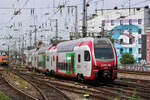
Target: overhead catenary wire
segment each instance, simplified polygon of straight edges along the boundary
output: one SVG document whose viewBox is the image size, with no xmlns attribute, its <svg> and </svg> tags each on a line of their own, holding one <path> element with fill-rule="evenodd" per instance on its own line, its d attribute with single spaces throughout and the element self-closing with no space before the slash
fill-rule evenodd
<svg viewBox="0 0 150 100">
<path fill-rule="evenodd" d="M 30 0 L 26 0 L 23 6 L 21 6 L 23 7 L 19 9 L 18 12 L 21 12 L 22 8 L 24 8 L 27 4 L 29 1 Z M 7 23 L 4 24 L 8 24 L 12 19 L 13 21 L 13 17 L 14 19 L 16 15 L 19 15 L 17 14 L 15 15 L 13 15 Z"/>
<path fill-rule="evenodd" d="M 51 15 L 50 16 L 51 17 L 53 17 L 58 14 L 61 10 L 62 9 L 59 9 L 58 7 L 54 7 L 56 8 L 58 8 L 58 9 L 56 10 L 58 11 L 56 11 Z M 34 8 L 37 9 L 48 9 L 49 7 L 42 7 L 44 8 Z M 88 0 L 88 2 L 93 2 L 95 0 Z M 25 9 L 29 10 L 27 9 L 32 9 L 30 8 L 22 8 L 23 10 Z M 149 1 L 150 0 L 145 0 L 145 2 Z M 53 7 L 51 7 L 49 8 L 53 8 Z M 44 15 L 43 14 L 43 16 L 44 16 Z M 48 16 L 48 17 L 49 17 L 49 16 Z"/>
<path fill-rule="evenodd" d="M 143 0 L 145 1 L 138 2 L 134 4 L 130 5 L 133 6 L 134 6 L 142 4 L 150 1 L 150 0 Z"/>
<path fill-rule="evenodd" d="M 37 9 L 53 9 L 53 7 L 37 7 L 39 8 L 35 7 L 25 7 L 20 9 L 24 10 Z M 6 10 L 10 9 L 10 10 L 15 8 L 9 7 L 0 7 L 1 10 Z M 55 8 L 57 8 L 56 6 Z"/>
</svg>

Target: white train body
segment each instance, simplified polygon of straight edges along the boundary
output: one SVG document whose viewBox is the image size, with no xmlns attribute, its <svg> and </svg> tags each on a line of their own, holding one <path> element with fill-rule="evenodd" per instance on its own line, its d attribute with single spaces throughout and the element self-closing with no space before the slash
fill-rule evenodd
<svg viewBox="0 0 150 100">
<path fill-rule="evenodd" d="M 87 79 L 96 79 L 100 77 L 102 78 L 104 76 L 108 77 L 113 80 L 117 78 L 117 57 L 115 49 L 111 43 L 110 40 L 106 39 L 102 39 L 86 38 L 81 38 L 83 39 L 74 40 L 70 41 L 62 42 L 55 46 L 51 46 L 48 48 L 46 50 L 44 55 L 46 55 L 44 61 L 45 65 L 43 66 L 45 70 L 41 70 L 41 71 L 54 73 L 57 75 L 69 76 L 74 77 L 82 76 L 82 78 Z M 31 55 L 34 59 L 32 59 L 32 66 L 38 68 L 38 52 L 40 52 L 40 50 L 38 50 Z"/>
</svg>

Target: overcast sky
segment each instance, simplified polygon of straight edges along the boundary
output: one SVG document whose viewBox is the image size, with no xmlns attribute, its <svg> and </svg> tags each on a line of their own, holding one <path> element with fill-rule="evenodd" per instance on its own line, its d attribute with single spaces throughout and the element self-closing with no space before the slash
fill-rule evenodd
<svg viewBox="0 0 150 100">
<path fill-rule="evenodd" d="M 74 5 L 78 6 L 78 16 L 79 14 L 78 20 L 82 18 L 82 6 L 83 0 L 6 0 L 1 0 L 0 5 L 0 33 L 1 37 L 7 37 L 10 35 L 14 37 L 19 37 L 19 35 L 21 35 L 26 34 L 25 39 L 29 40 L 29 32 L 32 31 L 33 31 L 33 27 L 29 27 L 29 26 L 34 24 L 34 19 L 36 15 L 36 21 L 35 21 L 38 27 L 43 25 L 43 28 L 42 28 L 38 30 L 48 29 L 51 31 L 44 32 L 46 31 L 38 32 L 38 39 L 43 39 L 47 40 L 55 36 L 55 23 L 54 21 L 50 22 L 51 21 L 47 19 L 58 19 L 58 22 L 59 36 L 63 36 L 63 39 L 68 39 L 69 37 L 69 31 L 74 31 L 74 17 L 75 19 L 74 11 L 74 9 L 72 13 L 72 10 L 68 11 L 68 9 L 66 6 Z M 92 13 L 96 9 L 111 9 L 115 7 L 116 6 L 119 8 L 125 8 L 129 7 L 129 0 L 87 0 L 87 3 L 88 1 L 90 5 L 88 8 L 88 15 Z M 148 4 L 150 4 L 150 0 L 131 0 L 131 7 L 142 7 Z M 19 10 L 17 9 L 21 9 L 21 12 L 19 15 L 15 16 L 13 15 L 15 10 Z M 59 5 L 63 5 L 64 3 L 65 7 L 60 10 L 57 9 Z M 36 8 L 34 11 L 34 16 L 32 15 L 31 14 L 31 10 L 30 8 Z M 33 38 L 34 38 L 34 34 L 32 34 L 32 41 L 34 41 Z M 14 29 L 19 29 L 19 31 L 14 31 Z M 46 37 L 41 37 L 41 34 L 45 36 Z M 14 27 L 9 28 L 12 24 L 13 26 Z M 21 23 L 23 24 L 19 26 L 19 23 Z M 22 9 L 23 8 L 27 8 L 29 9 Z M 56 7 L 55 9 L 52 7 Z M 0 41 L 1 44 L 0 45 L 3 43 L 1 42 Z M 54 1 L 56 2 L 54 3 L 53 1 Z M 55 10 L 55 14 L 54 12 Z"/>
</svg>

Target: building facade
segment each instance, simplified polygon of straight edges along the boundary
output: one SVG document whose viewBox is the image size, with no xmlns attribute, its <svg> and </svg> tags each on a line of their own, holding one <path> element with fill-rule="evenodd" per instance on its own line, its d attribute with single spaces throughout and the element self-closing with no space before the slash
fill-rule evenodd
<svg viewBox="0 0 150 100">
<path fill-rule="evenodd" d="M 134 57 L 136 61 L 143 59 L 142 56 L 142 35 L 146 34 L 146 28 L 150 26 L 150 9 L 147 7 L 143 7 L 145 8 L 141 8 L 121 9 L 107 9 L 97 10 L 92 16 L 88 17 L 87 22 L 87 36 L 96 36 L 107 35 L 114 39 L 114 45 L 117 51 L 118 61 L 119 62 L 122 55 L 122 53 L 127 53 L 125 52 L 131 53 Z M 80 29 L 81 31 L 81 28 Z"/>
<path fill-rule="evenodd" d="M 150 66 L 150 27 L 149 27 L 146 32 L 146 61 L 148 66 Z"/>
</svg>

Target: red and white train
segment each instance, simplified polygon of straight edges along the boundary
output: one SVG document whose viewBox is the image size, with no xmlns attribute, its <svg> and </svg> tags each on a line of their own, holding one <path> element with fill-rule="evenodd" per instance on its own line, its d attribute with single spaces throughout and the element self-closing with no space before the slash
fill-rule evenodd
<svg viewBox="0 0 150 100">
<path fill-rule="evenodd" d="M 117 56 L 116 51 L 113 45 L 109 39 L 103 38 L 96 38 L 86 37 L 88 38 L 83 38 L 75 40 L 67 41 L 59 43 L 55 46 L 52 46 L 52 45 L 47 48 L 41 48 L 38 50 L 34 50 L 30 51 L 27 57 L 27 61 L 28 65 L 29 68 L 33 68 L 39 71 L 43 72 L 57 75 L 68 76 L 76 78 L 81 81 L 87 79 L 94 79 L 102 81 L 105 80 L 112 81 L 116 79 L 117 77 Z"/>
</svg>

